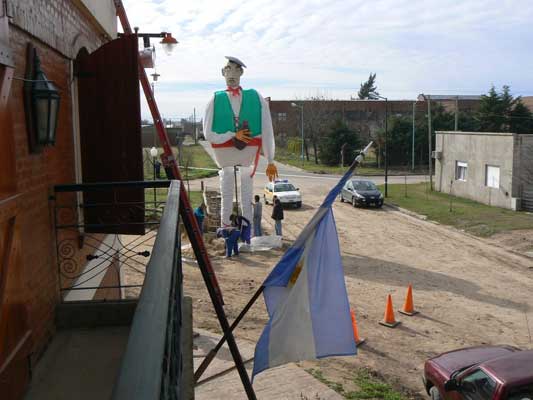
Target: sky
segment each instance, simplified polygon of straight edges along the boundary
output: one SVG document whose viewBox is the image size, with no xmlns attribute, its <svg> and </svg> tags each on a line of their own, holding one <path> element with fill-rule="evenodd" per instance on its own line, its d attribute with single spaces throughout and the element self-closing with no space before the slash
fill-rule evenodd
<svg viewBox="0 0 533 400">
<path fill-rule="evenodd" d="M 498 88 L 509 84 L 514 95 L 533 95 L 533 27 L 533 0 L 218 0 L 123 0 L 131 25 L 140 27 L 140 32 L 170 32 L 180 42 L 172 55 L 167 56 L 156 41 L 156 71 L 161 75 L 155 85 L 155 97 L 164 118 L 188 118 L 195 108 L 199 119 L 214 91 L 226 88 L 220 70 L 227 61 L 224 56 L 236 56 L 248 65 L 240 81 L 243 88 L 255 88 L 264 96 L 274 100 L 303 99 L 313 96 L 321 96 L 331 99 L 351 99 L 371 73 L 377 73 L 378 93 L 391 99 L 415 99 L 418 94 L 485 94 L 493 84 Z M 151 118 L 144 102 L 141 109 L 143 118 Z M 149 75 L 154 69 L 147 69 Z"/>
</svg>

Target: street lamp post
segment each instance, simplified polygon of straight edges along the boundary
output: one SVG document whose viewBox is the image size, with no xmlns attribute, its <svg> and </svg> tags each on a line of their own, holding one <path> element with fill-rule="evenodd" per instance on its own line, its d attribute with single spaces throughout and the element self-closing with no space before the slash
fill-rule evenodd
<svg viewBox="0 0 533 400">
<path fill-rule="evenodd" d="M 153 79 L 152 82 L 151 86 L 152 90 L 152 95 L 154 98 L 155 100 L 155 82 L 157 82 L 160 75 L 154 69 L 154 73 L 152 74 L 151 75 Z M 153 141 L 153 145 L 156 146 L 156 130 L 154 125 Z"/>
<path fill-rule="evenodd" d="M 414 171 L 415 165 L 415 127 L 416 107 L 417 101 L 413 101 L 412 120 L 412 163 L 411 167 L 412 171 Z"/>
<path fill-rule="evenodd" d="M 153 170 L 153 179 L 155 182 L 156 178 L 156 162 L 158 154 L 158 150 L 155 146 L 150 149 L 150 154 L 152 158 Z M 155 185 L 153 189 L 154 193 L 154 209 L 157 208 L 157 202 L 156 198 L 157 198 L 156 188 Z"/>
<path fill-rule="evenodd" d="M 384 152 L 385 158 L 385 165 L 384 186 L 385 190 L 384 191 L 384 196 L 387 197 L 388 195 L 388 158 L 389 160 L 388 153 L 388 100 L 387 98 L 383 96 L 377 95 L 377 98 L 385 100 L 385 144 L 384 142 L 385 148 Z"/>
<path fill-rule="evenodd" d="M 304 164 L 304 110 L 303 103 L 299 105 L 295 103 L 291 103 L 291 106 L 294 107 L 300 108 L 301 114 L 301 142 L 302 140 L 301 149 L 301 157 L 302 167 Z"/>
</svg>

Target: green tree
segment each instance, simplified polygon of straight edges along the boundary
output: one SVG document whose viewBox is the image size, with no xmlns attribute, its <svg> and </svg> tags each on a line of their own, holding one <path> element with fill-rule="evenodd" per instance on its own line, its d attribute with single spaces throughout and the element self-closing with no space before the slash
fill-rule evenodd
<svg viewBox="0 0 533 400">
<path fill-rule="evenodd" d="M 376 74 L 376 73 L 372 74 L 371 72 L 368 79 L 366 82 L 360 84 L 360 88 L 358 92 L 358 98 L 361 99 L 377 99 L 379 95 L 377 91 L 377 86 L 375 86 Z"/>
<path fill-rule="evenodd" d="M 520 97 L 515 97 L 511 94 L 509 86 L 503 86 L 501 93 L 498 93 L 493 85 L 487 95 L 483 95 L 477 115 L 480 130 L 488 132 L 502 132 L 533 133 L 533 115 L 523 103 Z"/>
<path fill-rule="evenodd" d="M 400 166 L 410 166 L 412 158 L 412 118 L 404 116 L 391 116 L 388 120 L 388 131 L 387 144 L 389 156 L 388 162 L 389 166 L 399 167 Z M 415 123 L 415 165 L 427 165 L 429 157 L 428 150 L 428 127 L 427 114 L 418 114 Z M 443 106 L 437 103 L 432 103 L 432 148 L 434 151 L 435 145 L 435 131 L 448 131 L 454 129 L 455 121 L 455 117 L 454 113 L 446 112 Z M 385 145 L 385 131 L 383 129 L 378 132 L 378 140 L 380 144 L 380 156 L 384 161 Z M 463 116 L 464 120 L 461 120 L 461 113 L 459 123 L 469 124 L 473 127 L 475 123 L 471 117 Z"/>
<path fill-rule="evenodd" d="M 505 121 L 503 102 L 500 94 L 496 90 L 494 86 L 492 86 L 487 95 L 483 95 L 480 102 L 480 106 L 478 112 L 478 117 L 481 131 L 494 132 L 501 132 Z"/>
<path fill-rule="evenodd" d="M 518 98 L 513 109 L 510 113 L 509 118 L 509 131 L 515 133 L 533 133 L 533 113 L 525 106 L 520 98 Z"/>
<path fill-rule="evenodd" d="M 356 151 L 360 149 L 361 142 L 358 134 L 355 130 L 350 130 L 343 121 L 338 118 L 326 133 L 319 143 L 320 159 L 322 163 L 332 166 L 335 165 L 339 165 L 341 160 L 341 149 L 344 145 L 344 158 L 346 163 L 351 163 L 351 162 L 355 156 Z"/>
</svg>

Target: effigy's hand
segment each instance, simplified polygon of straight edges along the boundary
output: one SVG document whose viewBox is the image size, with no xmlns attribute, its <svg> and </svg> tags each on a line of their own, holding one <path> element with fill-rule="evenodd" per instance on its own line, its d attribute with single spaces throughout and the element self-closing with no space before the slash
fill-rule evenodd
<svg viewBox="0 0 533 400">
<path fill-rule="evenodd" d="M 266 169 L 266 174 L 269 180 L 269 181 L 273 181 L 275 179 L 279 177 L 278 174 L 277 168 L 274 163 L 269 163 Z"/>
<path fill-rule="evenodd" d="M 236 139 L 246 143 L 248 143 L 251 141 L 250 132 L 248 129 L 243 129 L 238 131 L 237 130 L 235 137 Z"/>
</svg>

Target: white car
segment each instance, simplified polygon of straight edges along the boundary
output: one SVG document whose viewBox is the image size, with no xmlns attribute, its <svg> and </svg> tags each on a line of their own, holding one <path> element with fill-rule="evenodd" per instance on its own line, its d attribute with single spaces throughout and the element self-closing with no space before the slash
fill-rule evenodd
<svg viewBox="0 0 533 400">
<path fill-rule="evenodd" d="M 284 179 L 279 179 L 272 182 L 267 183 L 264 190 L 264 200 L 265 204 L 271 204 L 275 203 L 273 199 L 275 195 L 280 201 L 282 205 L 291 205 L 296 208 L 300 208 L 302 204 L 302 198 L 300 193 L 299 188 L 295 188 L 288 180 Z"/>
</svg>

